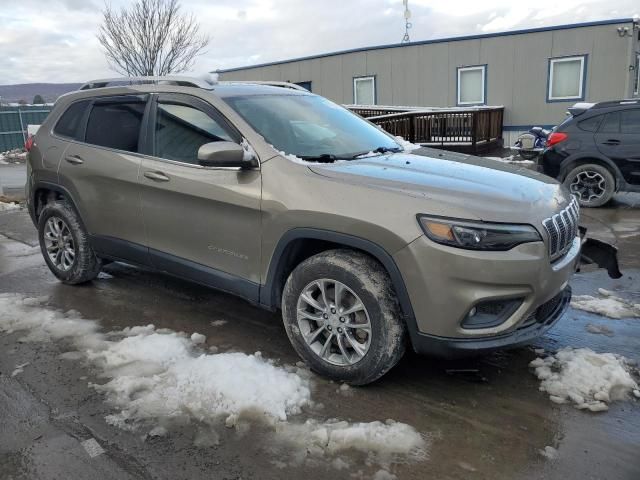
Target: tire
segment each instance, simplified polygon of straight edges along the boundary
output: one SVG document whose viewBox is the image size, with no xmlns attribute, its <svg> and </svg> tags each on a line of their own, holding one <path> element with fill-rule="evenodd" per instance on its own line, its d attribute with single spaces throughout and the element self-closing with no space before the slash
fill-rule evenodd
<svg viewBox="0 0 640 480">
<path fill-rule="evenodd" d="M 599 207 L 604 205 L 610 201 L 615 192 L 615 179 L 609 169 L 601 165 L 595 164 L 581 164 L 570 171 L 566 176 L 563 183 L 578 200 L 581 207 Z"/>
<path fill-rule="evenodd" d="M 100 271 L 102 264 L 95 254 L 89 243 L 88 235 L 76 212 L 66 201 L 55 201 L 45 205 L 38 220 L 38 234 L 41 250 L 46 263 L 53 274 L 65 284 L 81 284 L 95 279 Z M 68 252 L 73 251 L 73 256 Z"/>
<path fill-rule="evenodd" d="M 521 157 L 522 158 L 526 160 L 532 160 L 538 157 L 539 153 L 535 151 L 524 150 L 520 150 L 519 153 Z"/>
<path fill-rule="evenodd" d="M 370 256 L 359 252 L 339 249 L 320 253 L 305 260 L 294 269 L 285 285 L 282 301 L 282 312 L 285 329 L 295 350 L 315 372 L 332 379 L 354 385 L 363 385 L 375 381 L 397 364 L 405 352 L 407 335 L 391 280 L 382 265 Z M 330 308 L 334 306 L 338 290 L 339 304 L 347 314 L 340 316 L 340 308 L 332 312 Z M 326 304 L 323 299 L 320 284 L 324 286 Z M 303 298 L 310 299 L 320 309 L 314 307 Z M 328 347 L 322 356 L 322 347 L 328 343 Z M 323 310 L 328 318 L 321 320 Z M 316 337 L 313 343 L 304 339 Z M 364 308 L 358 308 L 358 299 Z M 347 311 L 355 309 L 352 314 Z"/>
</svg>

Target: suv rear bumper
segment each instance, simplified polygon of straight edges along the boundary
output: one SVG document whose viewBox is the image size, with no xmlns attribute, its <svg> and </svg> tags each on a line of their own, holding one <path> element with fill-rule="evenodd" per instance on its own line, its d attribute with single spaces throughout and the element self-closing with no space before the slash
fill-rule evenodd
<svg viewBox="0 0 640 480">
<path fill-rule="evenodd" d="M 563 315 L 568 308 L 571 298 L 571 288 L 568 286 L 555 297 L 538 308 L 534 314 L 535 322 L 527 326 L 521 327 L 512 332 L 497 336 L 474 339 L 467 339 L 440 337 L 419 333 L 412 338 L 414 350 L 420 354 L 441 356 L 451 358 L 477 354 L 505 348 L 512 348 L 530 343 L 550 329 Z"/>
</svg>

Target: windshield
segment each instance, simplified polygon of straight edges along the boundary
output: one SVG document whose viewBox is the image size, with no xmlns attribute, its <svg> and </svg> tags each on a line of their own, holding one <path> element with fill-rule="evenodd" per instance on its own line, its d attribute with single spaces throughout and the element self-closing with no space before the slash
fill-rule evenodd
<svg viewBox="0 0 640 480">
<path fill-rule="evenodd" d="M 374 151 L 382 153 L 389 151 L 399 151 L 403 149 L 391 137 L 346 109 L 322 97 L 311 95 L 275 95 L 271 94 L 229 97 L 224 99 L 227 103 L 277 150 L 309 160 L 330 161 L 336 159 L 350 159 Z"/>
</svg>

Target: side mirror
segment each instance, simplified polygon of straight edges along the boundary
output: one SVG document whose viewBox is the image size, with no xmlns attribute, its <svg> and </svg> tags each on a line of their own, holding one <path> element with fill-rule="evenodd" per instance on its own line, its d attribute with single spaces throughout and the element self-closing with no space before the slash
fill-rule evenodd
<svg viewBox="0 0 640 480">
<path fill-rule="evenodd" d="M 247 168 L 255 166 L 256 164 L 255 158 L 245 159 L 245 151 L 242 146 L 232 142 L 224 141 L 207 143 L 199 148 L 197 157 L 199 165 L 211 167 L 224 167 Z"/>
</svg>

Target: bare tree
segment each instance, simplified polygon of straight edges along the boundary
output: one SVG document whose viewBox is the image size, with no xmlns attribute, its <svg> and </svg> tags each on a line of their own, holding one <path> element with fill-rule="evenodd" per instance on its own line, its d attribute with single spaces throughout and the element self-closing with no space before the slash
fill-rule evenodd
<svg viewBox="0 0 640 480">
<path fill-rule="evenodd" d="M 116 10 L 106 3 L 103 12 L 103 23 L 97 36 L 104 49 L 111 69 L 128 76 L 151 76 L 182 72 L 192 67 L 196 56 L 202 53 L 209 42 L 209 36 L 200 33 L 200 28 L 194 16 L 181 13 L 178 0 L 138 0 L 135 4 Z"/>
</svg>

